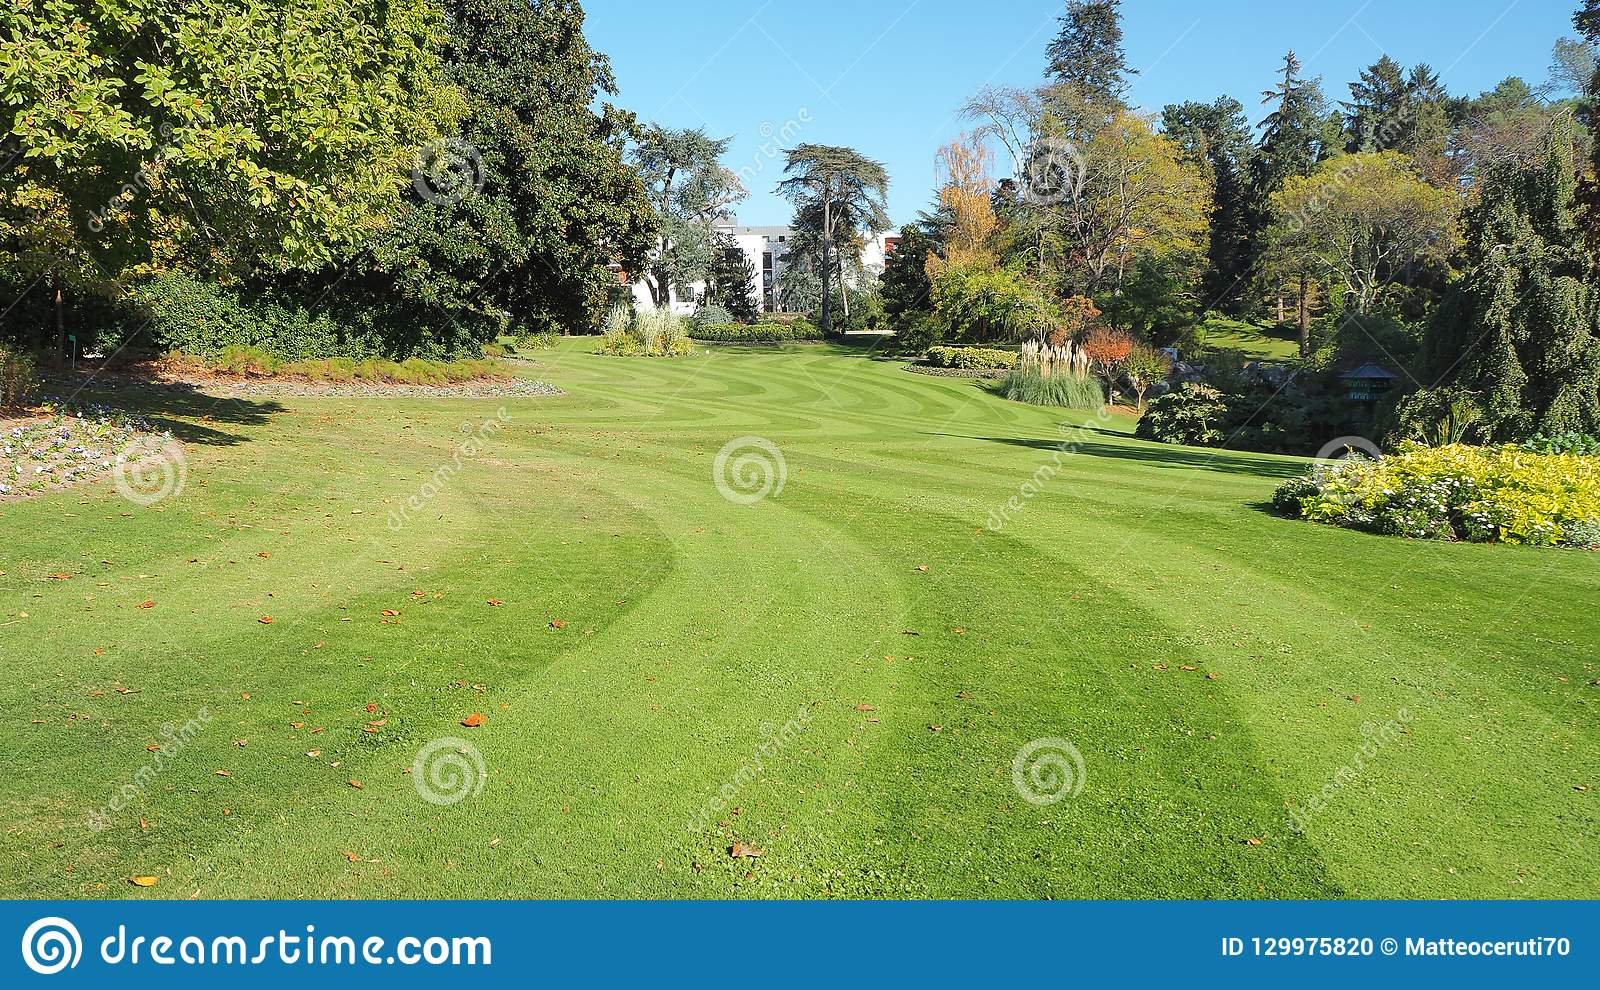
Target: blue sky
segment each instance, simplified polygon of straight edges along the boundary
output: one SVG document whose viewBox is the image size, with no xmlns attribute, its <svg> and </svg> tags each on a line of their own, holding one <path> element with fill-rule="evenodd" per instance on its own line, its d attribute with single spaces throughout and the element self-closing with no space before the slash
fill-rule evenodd
<svg viewBox="0 0 1600 990">
<path fill-rule="evenodd" d="M 668 127 L 704 126 L 715 136 L 736 139 L 726 163 L 753 176 L 750 198 L 738 207 L 742 224 L 787 223 L 791 210 L 773 192 L 783 161 L 768 152 L 785 133 L 795 141 L 849 145 L 886 162 L 892 177 L 891 206 L 896 223 L 906 223 L 932 200 L 935 151 L 965 127 L 956 111 L 984 84 L 1034 85 L 1041 80 L 1046 46 L 1054 34 L 1061 0 L 807 0 L 666 0 L 587 0 L 589 41 L 613 59 L 620 85 L 619 104 Z M 1124 25 L 1130 61 L 1141 69 L 1131 100 L 1152 112 L 1169 103 L 1233 95 L 1259 116 L 1255 103 L 1292 47 L 1335 98 L 1344 98 L 1359 69 L 1387 53 L 1407 66 L 1426 60 L 1454 92 L 1475 95 L 1514 73 L 1536 84 L 1546 80 L 1553 42 L 1572 31 L 1573 0 L 1126 0 Z"/>
</svg>

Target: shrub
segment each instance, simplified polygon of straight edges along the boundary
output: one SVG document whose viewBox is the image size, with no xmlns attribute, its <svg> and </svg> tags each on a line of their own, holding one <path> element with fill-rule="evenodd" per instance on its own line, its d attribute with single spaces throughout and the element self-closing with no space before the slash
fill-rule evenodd
<svg viewBox="0 0 1600 990">
<path fill-rule="evenodd" d="M 928 360 L 937 367 L 981 371 L 1015 370 L 1020 361 L 1020 355 L 1016 352 L 994 349 L 954 347 L 932 347 L 927 352 Z"/>
<path fill-rule="evenodd" d="M 1136 431 L 1137 438 L 1167 443 L 1194 446 L 1213 446 L 1220 443 L 1225 437 L 1219 426 L 1229 411 L 1222 392 L 1209 386 L 1187 382 L 1180 388 L 1154 400 L 1139 421 Z"/>
<path fill-rule="evenodd" d="M 819 329 L 803 318 L 784 322 L 764 322 L 756 324 L 733 324 L 718 326 L 695 326 L 690 334 L 697 339 L 715 342 L 748 343 L 775 343 L 793 341 L 821 340 L 824 336 Z"/>
<path fill-rule="evenodd" d="M 1413 441 L 1436 447 L 1460 444 L 1472 439 L 1472 434 L 1479 431 L 1486 416 L 1476 394 L 1459 389 L 1445 387 L 1419 390 L 1403 397 L 1395 405 L 1392 415 L 1396 425 L 1389 435 L 1390 446 Z"/>
<path fill-rule="evenodd" d="M 688 355 L 692 350 L 684 320 L 667 309 L 651 309 L 635 315 L 628 306 L 619 304 L 608 314 L 605 331 L 598 352 L 619 356 L 671 357 Z"/>
<path fill-rule="evenodd" d="M 999 385 L 999 392 L 1006 399 L 1035 405 L 1060 407 L 1082 410 L 1098 409 L 1104 406 L 1105 396 L 1099 384 L 1091 378 L 1068 375 L 1045 374 L 1035 367 L 1012 370 Z"/>
<path fill-rule="evenodd" d="M 0 407 L 18 406 L 32 393 L 37 385 L 36 366 L 30 354 L 0 342 Z"/>
<path fill-rule="evenodd" d="M 1316 469 L 1309 477 L 1292 480 L 1280 488 L 1273 502 L 1287 515 L 1315 522 L 1405 537 L 1546 546 L 1594 547 L 1600 538 L 1600 459 L 1566 454 L 1533 454 L 1520 447 L 1484 448 L 1454 445 L 1440 448 L 1406 447 L 1401 453 L 1378 461 L 1352 459 Z"/>
<path fill-rule="evenodd" d="M 153 278 L 139 290 L 140 303 L 149 317 L 143 344 L 160 353 L 172 351 L 214 359 L 231 346 L 254 348 L 283 362 L 348 356 L 359 360 L 370 357 L 446 359 L 478 355 L 482 342 L 495 340 L 503 325 L 499 315 L 470 311 L 445 312 L 428 307 L 411 306 L 378 297 L 328 297 L 312 288 L 302 292 L 284 288 L 277 291 L 249 292 L 208 283 L 177 270 Z M 126 342 L 108 338 L 100 346 L 110 351 Z M 317 300 L 314 309 L 305 305 L 306 298 Z"/>
<path fill-rule="evenodd" d="M 548 331 L 521 334 L 516 340 L 516 346 L 521 349 L 528 350 L 550 350 L 556 348 L 561 336 L 553 331 Z"/>
<path fill-rule="evenodd" d="M 1591 457 L 1600 456 L 1600 440 L 1587 434 L 1577 433 L 1568 433 L 1555 436 L 1542 436 L 1524 445 L 1524 449 L 1533 453 L 1546 454 L 1568 454 Z"/>
<path fill-rule="evenodd" d="M 704 328 L 709 329 L 733 325 L 736 321 L 730 312 L 721 306 L 712 304 L 701 306 L 692 319 L 692 327 L 697 330 Z"/>
<path fill-rule="evenodd" d="M 509 354 L 507 348 L 497 343 L 483 345 L 482 350 L 483 355 L 488 358 L 506 358 Z"/>
</svg>

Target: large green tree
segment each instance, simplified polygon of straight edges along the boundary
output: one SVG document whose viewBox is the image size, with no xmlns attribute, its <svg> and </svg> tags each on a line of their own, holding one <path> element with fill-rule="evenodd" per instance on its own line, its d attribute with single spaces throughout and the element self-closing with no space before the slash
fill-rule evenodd
<svg viewBox="0 0 1600 990">
<path fill-rule="evenodd" d="M 1579 172 L 1570 118 L 1558 118 L 1549 128 L 1540 151 L 1524 160 L 1502 159 L 1486 164 L 1479 185 L 1479 199 L 1467 214 L 1464 274 L 1429 327 L 1425 349 L 1432 374 L 1441 385 L 1453 385 L 1479 393 L 1496 439 L 1517 441 L 1539 433 L 1600 432 L 1600 339 L 1596 335 L 1591 256 L 1581 229 L 1577 196 Z"/>
<path fill-rule="evenodd" d="M 1047 50 L 1047 73 L 1056 83 L 1072 87 L 1083 100 L 1110 110 L 1125 107 L 1124 98 L 1129 86 L 1129 77 L 1138 73 L 1129 66 L 1123 46 L 1120 0 L 1068 0 L 1059 32 Z"/>
<path fill-rule="evenodd" d="M 625 142 L 635 129 L 634 118 L 599 99 L 616 91 L 608 59 L 592 50 L 583 34 L 584 14 L 577 0 L 444 0 L 450 24 L 447 75 L 467 96 L 469 110 L 458 137 L 450 142 L 467 170 L 441 185 L 426 175 L 414 178 L 411 211 L 378 240 L 369 274 L 389 279 L 410 298 L 442 307 L 445 314 L 490 310 L 526 329 L 584 332 L 594 329 L 620 285 L 617 270 L 641 272 L 654 240 L 657 221 L 637 173 L 625 162 Z"/>
<path fill-rule="evenodd" d="M 724 308 L 737 320 L 747 323 L 754 323 L 759 316 L 758 302 L 760 298 L 754 265 L 741 249 L 733 235 L 718 231 L 713 237 L 712 258 L 707 281 L 707 296 L 710 303 Z"/>
<path fill-rule="evenodd" d="M 1193 102 L 1166 106 L 1162 118 L 1162 132 L 1182 148 L 1187 160 L 1209 171 L 1212 181 L 1213 210 L 1203 288 L 1207 306 L 1237 314 L 1243 303 L 1250 268 L 1249 245 L 1251 215 L 1250 170 L 1255 152 L 1251 130 L 1243 105 L 1226 95 L 1209 104 Z"/>
<path fill-rule="evenodd" d="M 735 174 L 719 162 L 733 139 L 712 139 L 701 129 L 674 130 L 652 125 L 643 130 L 632 156 L 656 212 L 659 231 L 648 264 L 648 284 L 656 307 L 666 307 L 672 300 L 674 289 L 709 279 L 713 262 L 714 224 L 727 218 L 730 207 L 747 195 Z"/>
<path fill-rule="evenodd" d="M 885 165 L 847 147 L 802 144 L 787 154 L 786 176 L 777 189 L 796 206 L 795 228 L 813 231 L 821 281 L 821 328 L 826 334 L 832 330 L 832 283 L 837 272 L 841 294 L 847 293 L 844 257 L 851 246 L 857 245 L 864 236 L 888 230 L 890 223 L 887 205 L 889 178 Z M 804 252 L 803 242 L 792 249 L 797 254 Z"/>
</svg>

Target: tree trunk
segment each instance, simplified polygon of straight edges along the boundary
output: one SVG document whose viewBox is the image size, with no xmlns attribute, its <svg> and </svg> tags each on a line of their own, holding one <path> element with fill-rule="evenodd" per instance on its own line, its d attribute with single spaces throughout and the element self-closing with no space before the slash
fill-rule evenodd
<svg viewBox="0 0 1600 990">
<path fill-rule="evenodd" d="M 1286 322 L 1285 300 L 1283 296 L 1280 292 L 1276 299 L 1277 317 L 1277 321 L 1280 325 Z"/>
<path fill-rule="evenodd" d="M 831 190 L 825 184 L 823 193 L 824 201 L 824 227 L 822 241 L 822 256 L 821 273 L 822 277 L 821 330 L 825 337 L 832 333 L 831 313 L 831 295 L 832 267 L 830 261 L 830 246 L 832 231 L 831 208 Z"/>
<path fill-rule="evenodd" d="M 1302 273 L 1299 283 L 1299 302 L 1298 306 L 1300 345 L 1300 354 L 1303 359 L 1309 358 L 1311 354 L 1311 334 L 1310 293 L 1308 277 Z"/>
<path fill-rule="evenodd" d="M 54 365 L 59 368 L 64 364 L 63 358 L 66 348 L 66 338 L 64 324 L 64 293 L 59 281 L 55 287 L 55 307 L 56 339 L 53 360 Z"/>
</svg>

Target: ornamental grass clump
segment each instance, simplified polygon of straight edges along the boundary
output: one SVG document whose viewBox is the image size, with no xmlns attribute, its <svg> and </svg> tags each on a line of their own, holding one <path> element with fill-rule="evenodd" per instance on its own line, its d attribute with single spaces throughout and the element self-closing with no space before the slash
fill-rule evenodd
<svg viewBox="0 0 1600 990">
<path fill-rule="evenodd" d="M 1355 458 L 1316 468 L 1311 475 L 1284 483 L 1273 502 L 1286 515 L 1319 523 L 1417 539 L 1440 539 L 1550 547 L 1593 548 L 1600 544 L 1600 458 L 1568 454 L 1538 454 L 1516 446 L 1489 448 L 1454 445 L 1440 448 L 1406 447 L 1398 454 L 1378 460 Z"/>
<path fill-rule="evenodd" d="M 1088 410 L 1102 408 L 1106 397 L 1091 373 L 1091 362 L 1081 349 L 1069 341 L 1058 346 L 1031 341 L 1023 346 L 1018 366 L 1001 381 L 998 391 L 1007 399 L 1036 405 Z"/>
<path fill-rule="evenodd" d="M 663 308 L 648 309 L 635 315 L 627 304 L 618 304 L 609 312 L 604 325 L 604 333 L 598 350 L 602 353 L 624 356 L 665 357 L 685 356 L 691 352 L 691 345 L 684 319 Z"/>
</svg>

